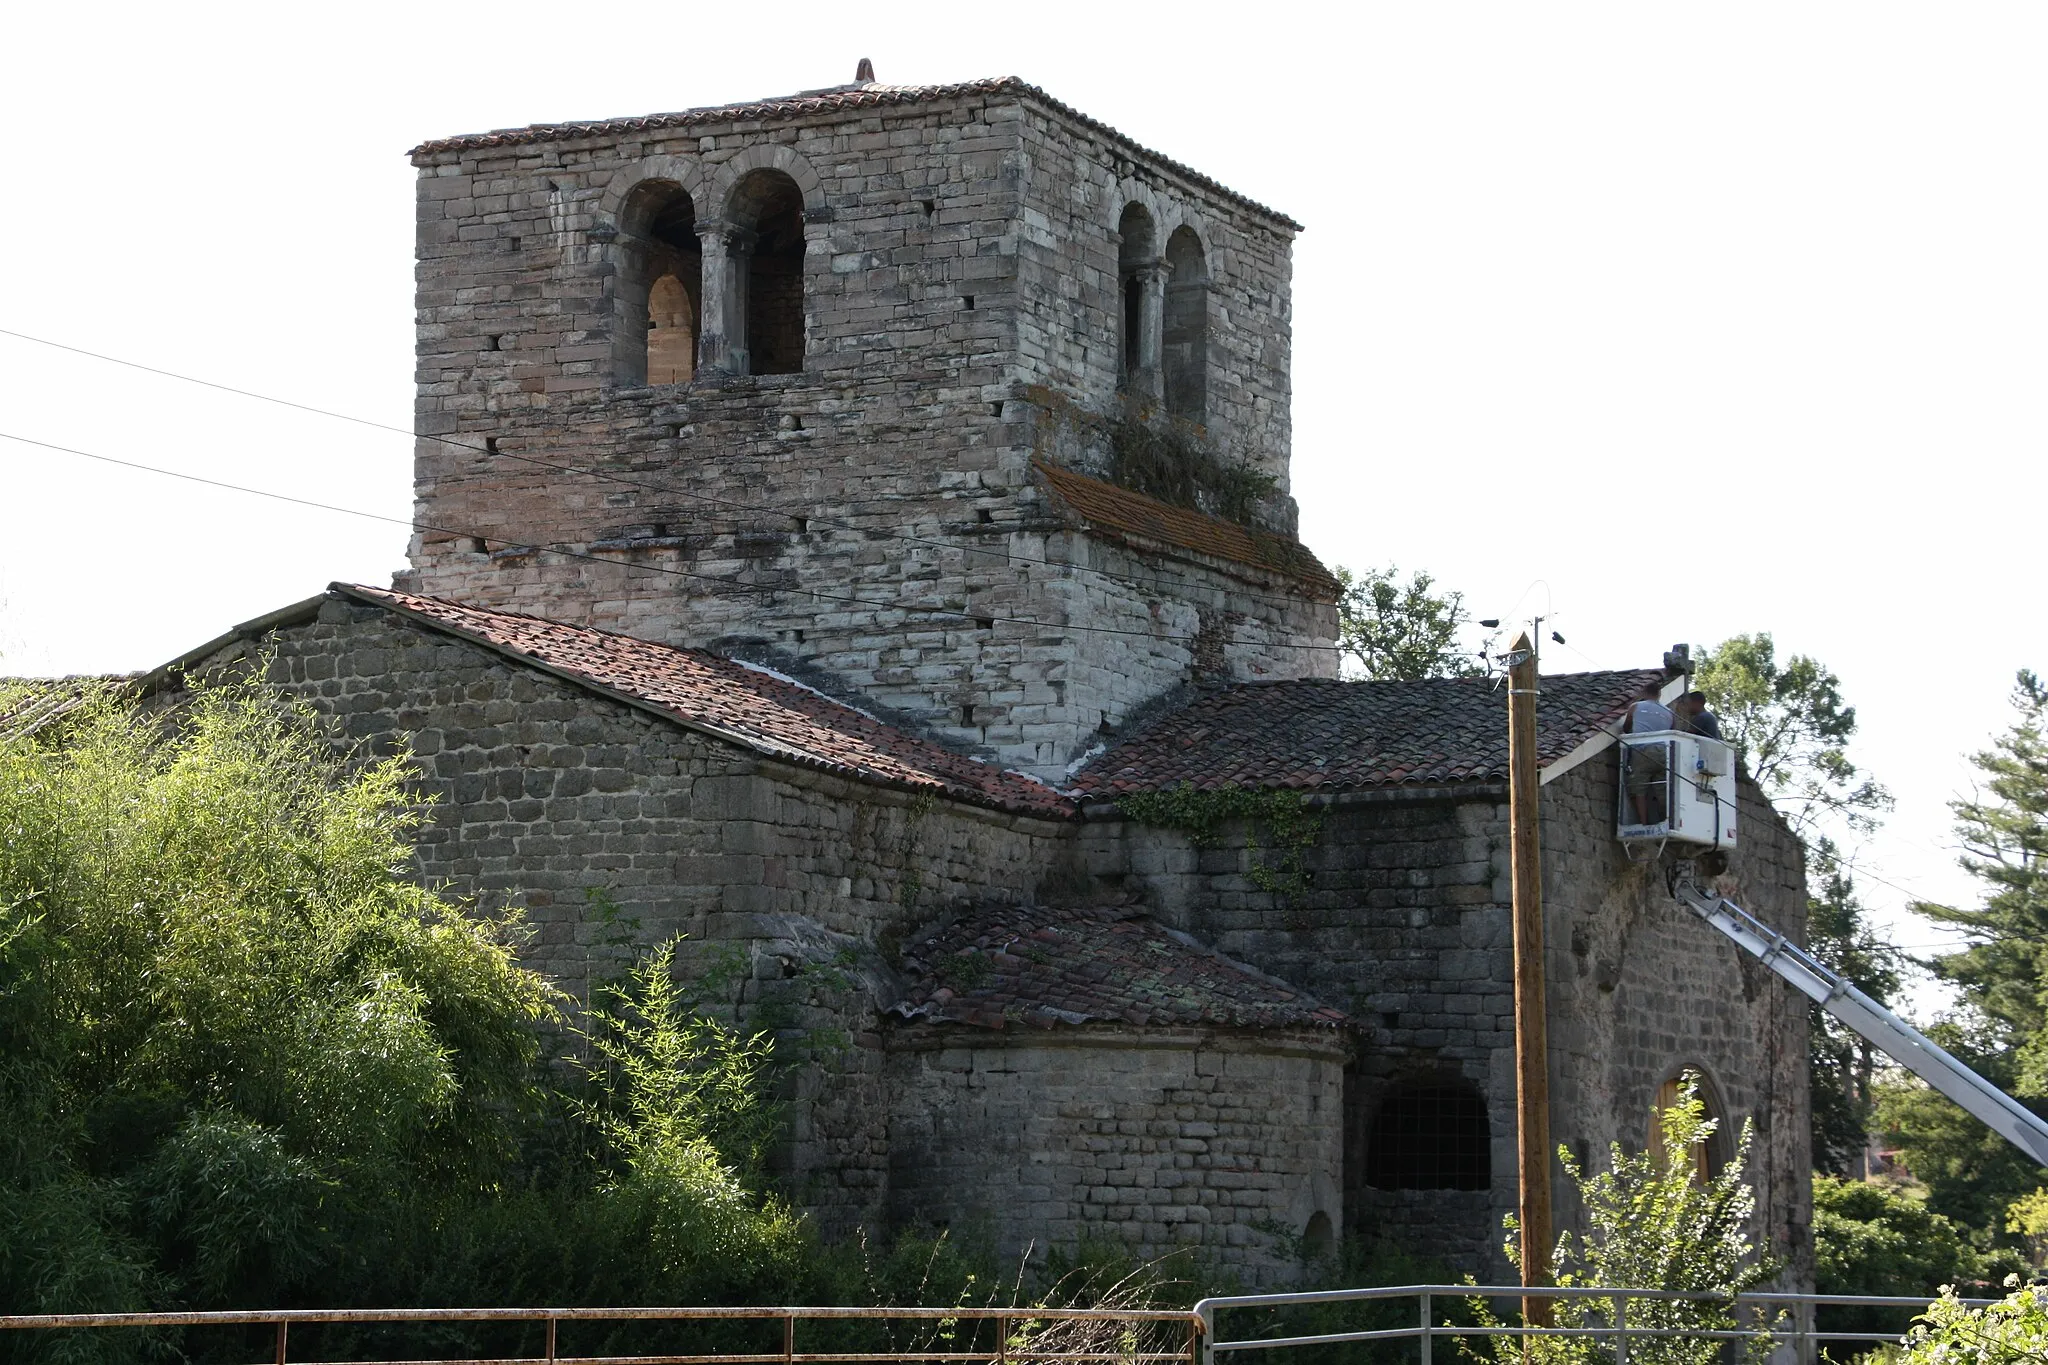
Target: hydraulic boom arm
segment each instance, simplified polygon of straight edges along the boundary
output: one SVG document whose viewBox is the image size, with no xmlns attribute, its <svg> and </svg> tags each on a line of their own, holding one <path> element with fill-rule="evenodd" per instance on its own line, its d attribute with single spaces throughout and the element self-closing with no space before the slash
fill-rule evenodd
<svg viewBox="0 0 2048 1365">
<path fill-rule="evenodd" d="M 1691 910 L 1875 1046 L 2003 1136 L 2040 1165 L 2048 1166 L 2048 1124 L 1899 1018 L 1733 902 L 1704 891 L 1683 874 L 1673 884 L 1673 894 Z"/>
</svg>

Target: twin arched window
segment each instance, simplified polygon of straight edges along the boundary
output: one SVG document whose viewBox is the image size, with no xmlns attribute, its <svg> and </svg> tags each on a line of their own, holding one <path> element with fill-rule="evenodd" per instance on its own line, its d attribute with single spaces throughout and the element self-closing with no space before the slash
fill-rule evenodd
<svg viewBox="0 0 2048 1365">
<path fill-rule="evenodd" d="M 749 172 L 729 192 L 723 218 L 700 222 L 693 199 L 672 181 L 646 181 L 628 196 L 620 214 L 623 262 L 614 293 L 613 354 L 615 380 L 624 386 L 687 383 L 700 367 L 738 374 L 784 374 L 802 371 L 805 351 L 804 230 L 801 191 L 788 174 L 766 169 Z"/>
<path fill-rule="evenodd" d="M 1208 280 L 1205 251 L 1196 232 L 1184 225 L 1175 229 L 1161 248 L 1153 216 L 1142 204 L 1127 205 L 1118 224 L 1121 336 L 1118 390 L 1138 399 L 1162 405 L 1169 415 L 1198 424 L 1206 422 L 1207 305 Z"/>
</svg>

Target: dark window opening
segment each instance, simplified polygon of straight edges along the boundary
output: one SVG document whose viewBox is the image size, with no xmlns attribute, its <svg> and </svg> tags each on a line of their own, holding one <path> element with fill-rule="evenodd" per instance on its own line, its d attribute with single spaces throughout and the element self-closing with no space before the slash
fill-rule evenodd
<svg viewBox="0 0 2048 1365">
<path fill-rule="evenodd" d="M 1383 1026 L 1391 1030 L 1399 1027 L 1400 1019 L 1398 1011 L 1382 1011 L 1380 1016 Z"/>
<path fill-rule="evenodd" d="M 492 335 L 487 338 L 487 350 L 495 352 L 502 350 L 502 337 L 498 335 Z"/>
<path fill-rule="evenodd" d="M 800 373 L 804 359 L 804 277 L 805 243 L 801 193 L 792 178 L 778 171 L 761 170 L 746 176 L 734 190 L 727 216 L 755 235 L 745 267 L 745 372 L 760 375 Z"/>
<path fill-rule="evenodd" d="M 969 704 L 961 706 L 962 726 L 972 726 L 974 722 L 974 705 Z"/>
<path fill-rule="evenodd" d="M 808 517 L 798 516 L 793 518 L 796 532 L 799 534 L 807 534 L 809 527 L 809 522 Z"/>
<path fill-rule="evenodd" d="M 1119 222 L 1120 337 L 1118 387 L 1120 391 L 1130 390 L 1146 355 L 1146 347 L 1142 333 L 1144 320 L 1143 288 L 1139 269 L 1154 262 L 1158 256 L 1152 215 L 1141 205 L 1131 204 L 1125 208 Z"/>
<path fill-rule="evenodd" d="M 975 296 L 970 294 L 962 296 L 963 310 L 972 312 L 975 308 Z"/>
<path fill-rule="evenodd" d="M 687 383 L 694 375 L 702 294 L 702 258 L 695 205 L 681 187 L 665 180 L 642 183 L 627 198 L 620 215 L 622 261 L 614 293 L 614 380 L 623 386 Z"/>
<path fill-rule="evenodd" d="M 1484 1099 L 1471 1089 L 1449 1086 L 1423 1086 L 1397 1090 L 1383 1100 L 1368 1132 L 1365 1183 L 1382 1190 L 1483 1190 L 1491 1188 L 1490 1135 Z"/>
<path fill-rule="evenodd" d="M 487 543 L 485 539 L 480 537 L 473 537 L 469 539 L 470 552 L 481 554 L 487 552 Z"/>
<path fill-rule="evenodd" d="M 993 510 L 989 508 L 976 508 L 978 524 L 990 524 L 994 522 Z"/>
<path fill-rule="evenodd" d="M 1312 1258 L 1329 1257 L 1337 1250 L 1333 1223 L 1328 1214 L 1318 1210 L 1310 1217 L 1303 1233 L 1302 1244 L 1304 1253 Z"/>
<path fill-rule="evenodd" d="M 991 415 L 999 419 L 1003 416 L 1004 408 L 1004 403 L 1000 401 L 991 402 Z"/>
<path fill-rule="evenodd" d="M 993 630 L 995 623 L 995 618 L 979 617 L 975 619 L 977 628 L 983 630 Z"/>
<path fill-rule="evenodd" d="M 1194 231 L 1182 226 L 1169 237 L 1164 258 L 1170 269 L 1164 308 L 1161 358 L 1165 406 L 1171 415 L 1197 424 L 1206 421 L 1207 317 L 1207 278 L 1205 253 Z"/>
<path fill-rule="evenodd" d="M 936 204 L 934 200 L 926 199 L 921 201 L 922 212 L 928 217 L 934 216 L 936 209 Z"/>
<path fill-rule="evenodd" d="M 484 443 L 484 450 L 486 454 L 495 455 L 499 454 L 499 445 L 498 438 L 494 437 L 486 437 Z"/>
</svg>

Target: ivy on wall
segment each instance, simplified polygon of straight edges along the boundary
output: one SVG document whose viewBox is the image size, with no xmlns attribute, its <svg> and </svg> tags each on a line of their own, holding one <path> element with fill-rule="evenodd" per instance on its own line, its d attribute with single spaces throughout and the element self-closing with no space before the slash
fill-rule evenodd
<svg viewBox="0 0 2048 1365">
<path fill-rule="evenodd" d="M 1181 830 L 1197 848 L 1218 846 L 1223 826 L 1235 820 L 1245 823 L 1244 850 L 1253 854 L 1247 874 L 1257 887 L 1271 894 L 1289 898 L 1309 885 L 1303 855 L 1320 839 L 1324 812 L 1311 806 L 1307 792 L 1246 787 L 1233 783 L 1205 789 L 1185 781 L 1165 791 L 1130 794 L 1116 798 L 1115 805 L 1126 818 L 1148 826 Z M 1270 863 L 1257 855 L 1263 848 L 1278 856 Z"/>
<path fill-rule="evenodd" d="M 1101 474 L 1114 483 L 1160 500 L 1246 525 L 1257 525 L 1260 505 L 1278 490 L 1278 478 L 1245 458 L 1231 458 L 1216 451 L 1204 428 L 1125 400 L 1109 413 L 1095 411 L 1054 388 L 1031 384 L 1022 395 L 1045 415 L 1034 433 L 1035 456 Z"/>
<path fill-rule="evenodd" d="M 1111 481 L 1177 506 L 1189 507 L 1242 524 L 1254 523 L 1259 504 L 1277 489 L 1278 478 L 1245 462 L 1222 460 L 1181 424 L 1147 420 L 1148 414 L 1125 411 L 1108 419 Z"/>
</svg>

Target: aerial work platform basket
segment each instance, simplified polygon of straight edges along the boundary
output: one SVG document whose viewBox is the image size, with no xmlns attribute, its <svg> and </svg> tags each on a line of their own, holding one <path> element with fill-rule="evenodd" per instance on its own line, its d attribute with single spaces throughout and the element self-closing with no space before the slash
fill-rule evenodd
<svg viewBox="0 0 2048 1365">
<path fill-rule="evenodd" d="M 1618 837 L 1628 844 L 1675 842 L 1711 849 L 1733 849 L 1737 841 L 1735 762 L 1730 746 L 1708 736 L 1682 731 L 1657 731 L 1620 737 Z"/>
</svg>

